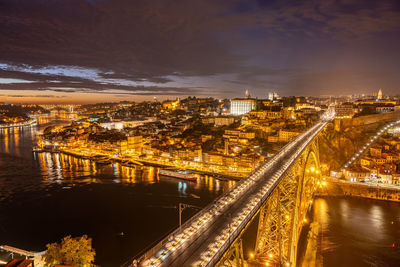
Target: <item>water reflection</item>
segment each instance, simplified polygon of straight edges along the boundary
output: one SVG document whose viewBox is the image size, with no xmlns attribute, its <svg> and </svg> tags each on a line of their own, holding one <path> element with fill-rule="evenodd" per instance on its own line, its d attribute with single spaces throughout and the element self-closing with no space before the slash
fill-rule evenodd
<svg viewBox="0 0 400 267">
<path fill-rule="evenodd" d="M 371 230 L 375 233 L 377 234 L 372 237 L 371 235 L 372 240 L 380 237 L 383 235 L 383 231 L 384 229 L 383 225 L 386 219 L 384 216 L 384 213 L 381 207 L 377 205 L 373 205 L 370 210 L 369 222 L 367 226 Z"/>
<path fill-rule="evenodd" d="M 349 209 L 348 202 L 346 201 L 340 200 L 342 201 L 339 201 L 340 212 L 344 223 L 348 223 L 349 217 L 352 215 L 350 214 L 349 213 Z M 325 207 L 325 212 L 327 211 L 327 207 Z M 326 224 L 326 220 L 324 223 Z"/>
<path fill-rule="evenodd" d="M 0 131 L 3 137 L 4 141 L 3 143 L 4 147 L 4 151 L 5 153 L 9 153 L 9 128 L 3 128 L 5 129 L 0 129 Z"/>
<path fill-rule="evenodd" d="M 8 216 L 0 216 L 0 244 L 7 244 L 29 250 L 40 251 L 45 249 L 45 244 L 57 241 L 66 234 L 77 235 L 87 234 L 93 238 L 93 244 L 96 250 L 96 263 L 102 266 L 117 266 L 169 232 L 178 225 L 177 210 L 173 208 L 180 202 L 186 203 L 201 207 L 210 203 L 219 195 L 235 185 L 235 181 L 219 181 L 210 176 L 197 174 L 197 183 L 160 176 L 158 168 L 149 166 L 126 166 L 117 162 L 110 164 L 100 164 L 89 160 L 58 153 L 42 153 L 32 152 L 32 145 L 39 134 L 48 126 L 55 124 L 69 124 L 70 122 L 59 117 L 44 116 L 39 118 L 39 126 L 4 129 L 0 129 L 0 213 Z M 187 210 L 184 215 L 184 221 L 195 213 L 195 210 Z M 124 237 L 117 237 L 121 231 L 125 233 Z"/>
<path fill-rule="evenodd" d="M 186 195 L 187 184 L 182 182 L 179 182 L 178 185 L 178 190 L 181 194 Z"/>
<path fill-rule="evenodd" d="M 397 266 L 400 261 L 400 204 L 375 200 L 360 199 L 352 198 L 347 199 L 327 198 L 320 198 L 315 200 L 312 208 L 313 216 L 313 221 L 317 221 L 321 226 L 318 239 L 318 256 L 325 266 Z"/>
<path fill-rule="evenodd" d="M 235 181 L 220 181 L 210 176 L 196 174 L 197 178 L 197 183 L 183 181 L 173 178 L 164 177 L 158 175 L 159 169 L 151 166 L 126 166 L 117 162 L 109 164 L 99 164 L 93 161 L 59 153 L 50 153 L 46 152 L 40 153 L 34 152 L 34 158 L 38 159 L 42 171 L 42 175 L 47 182 L 82 183 L 89 183 L 98 182 L 100 178 L 102 182 L 111 181 L 128 184 L 131 183 L 142 183 L 149 184 L 162 182 L 171 183 L 177 183 L 178 187 L 178 192 L 184 194 L 188 185 L 195 190 L 201 190 L 205 189 L 218 192 L 227 190 L 235 185 Z"/>
<path fill-rule="evenodd" d="M 56 124 L 66 125 L 70 123 L 69 121 L 71 114 L 61 111 L 52 111 L 52 116 L 41 116 L 37 118 L 39 126 L 35 127 L 26 127 L 1 129 L 0 136 L 0 152 L 26 158 L 32 157 L 33 160 L 38 162 L 43 180 L 44 184 L 55 183 L 91 183 L 112 181 L 123 184 L 142 183 L 149 184 L 162 182 L 179 183 L 173 179 L 158 176 L 158 168 L 147 166 L 126 166 L 117 162 L 112 164 L 99 164 L 93 161 L 63 154 L 57 153 L 31 153 L 32 144 L 36 141 L 38 135 L 48 126 Z M 196 174 L 197 178 L 197 183 L 189 183 L 191 188 L 195 190 L 206 190 L 214 192 L 222 192 L 234 186 L 235 181 L 220 181 L 211 176 Z M 186 182 L 181 182 L 188 186 Z"/>
</svg>

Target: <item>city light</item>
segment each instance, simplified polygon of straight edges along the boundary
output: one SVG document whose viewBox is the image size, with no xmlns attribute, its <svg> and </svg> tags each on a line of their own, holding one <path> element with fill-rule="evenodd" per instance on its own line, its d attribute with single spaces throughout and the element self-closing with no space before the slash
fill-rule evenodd
<svg viewBox="0 0 400 267">
<path fill-rule="evenodd" d="M 393 123 L 389 123 L 385 125 L 387 126 L 382 127 L 382 129 L 376 132 L 376 134 L 370 138 L 370 141 L 365 144 L 361 149 L 356 152 L 355 153 L 353 157 L 349 161 L 344 164 L 343 168 L 347 168 L 352 164 L 362 155 L 363 155 L 366 150 L 376 141 L 378 137 L 388 130 L 389 128 L 394 126 L 400 124 L 400 120 Z"/>
<path fill-rule="evenodd" d="M 152 1 L 100 0 L 52 1 L 35 0 L 0 1 L 0 222 L 1 229 L 0 266 L 42 266 L 201 267 L 224 266 L 327 266 L 394 265 L 398 262 L 400 220 L 395 206 L 400 200 L 400 98 L 397 86 L 399 81 L 400 5 L 395 1 L 218 1 L 172 0 Z M 371 205 L 375 200 L 394 202 L 389 205 Z"/>
<path fill-rule="evenodd" d="M 181 247 L 191 235 L 199 231 L 216 220 L 220 218 L 225 220 L 222 214 L 225 209 L 242 197 L 249 197 L 244 193 L 249 192 L 249 188 L 259 188 L 258 193 L 249 198 L 249 202 L 242 210 L 238 212 L 233 222 L 218 235 L 217 239 L 210 243 L 209 249 L 203 253 L 202 260 L 198 265 L 202 266 L 207 264 L 217 253 L 219 249 L 223 247 L 231 238 L 232 233 L 238 232 L 252 216 L 261 204 L 264 198 L 270 191 L 272 185 L 278 182 L 284 172 L 281 168 L 277 168 L 277 173 L 272 180 L 265 180 L 263 175 L 267 170 L 272 168 L 290 149 L 296 147 L 298 143 L 302 144 L 296 149 L 294 153 L 290 153 L 290 158 L 284 166 L 288 168 L 297 158 L 306 147 L 313 139 L 325 126 L 326 122 L 316 125 L 308 130 L 308 132 L 300 136 L 293 142 L 289 144 L 278 153 L 273 160 L 260 167 L 249 178 L 238 183 L 233 190 L 216 202 L 212 210 L 205 212 L 203 216 L 199 215 L 199 219 L 193 218 L 193 222 L 188 227 L 181 230 L 184 235 L 178 234 L 179 238 L 174 238 L 175 242 L 171 244 L 168 248 L 160 250 L 157 257 L 152 258 L 146 263 L 153 266 L 160 264 L 160 260 L 163 262 L 170 253 L 184 247 Z M 260 183 L 264 184 L 264 186 L 254 186 Z M 289 214 L 284 217 L 289 220 Z"/>
</svg>

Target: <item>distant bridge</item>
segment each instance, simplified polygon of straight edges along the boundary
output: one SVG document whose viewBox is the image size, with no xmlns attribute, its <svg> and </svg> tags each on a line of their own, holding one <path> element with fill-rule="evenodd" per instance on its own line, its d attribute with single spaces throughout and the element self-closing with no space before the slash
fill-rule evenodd
<svg viewBox="0 0 400 267">
<path fill-rule="evenodd" d="M 131 262 L 129 266 L 246 266 L 244 265 L 296 266 L 297 244 L 300 233 L 306 214 L 314 193 L 321 178 L 317 135 L 323 130 L 328 121 L 322 120 L 285 146 L 270 160 L 258 168 L 247 178 L 242 180 L 230 191 L 218 198 L 151 249 Z M 258 214 L 259 221 L 256 244 L 253 257 L 245 261 L 243 253 L 242 240 L 242 235 Z"/>
<path fill-rule="evenodd" d="M 40 105 L 41 107 L 46 109 L 49 110 L 64 110 L 70 113 L 73 113 L 74 111 L 74 109 L 76 105 Z"/>
</svg>

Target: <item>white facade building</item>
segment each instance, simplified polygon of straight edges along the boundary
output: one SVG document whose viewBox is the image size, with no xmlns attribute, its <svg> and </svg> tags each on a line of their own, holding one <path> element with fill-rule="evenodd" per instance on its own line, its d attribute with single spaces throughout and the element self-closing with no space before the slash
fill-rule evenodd
<svg viewBox="0 0 400 267">
<path fill-rule="evenodd" d="M 269 92 L 268 95 L 268 99 L 272 101 L 278 99 L 279 99 L 279 95 L 275 92 Z"/>
<path fill-rule="evenodd" d="M 255 109 L 256 107 L 257 100 L 253 98 L 234 98 L 236 99 L 231 99 L 231 114 L 234 115 L 242 115 L 247 113 Z"/>
</svg>

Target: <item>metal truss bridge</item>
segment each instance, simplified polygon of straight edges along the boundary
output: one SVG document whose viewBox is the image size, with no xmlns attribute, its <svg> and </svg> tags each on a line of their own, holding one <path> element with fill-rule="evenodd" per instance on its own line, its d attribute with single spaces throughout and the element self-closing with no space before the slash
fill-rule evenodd
<svg viewBox="0 0 400 267">
<path fill-rule="evenodd" d="M 230 191 L 218 198 L 144 254 L 132 261 L 129 266 L 276 266 L 296 266 L 297 245 L 300 233 L 307 211 L 320 178 L 318 142 L 317 135 L 326 127 L 327 121 L 322 120 L 285 146 L 270 160 L 259 167 L 247 178 L 242 180 Z M 243 254 L 242 235 L 250 224 L 255 218 L 259 219 L 256 243 L 251 259 L 245 260 Z"/>
</svg>

